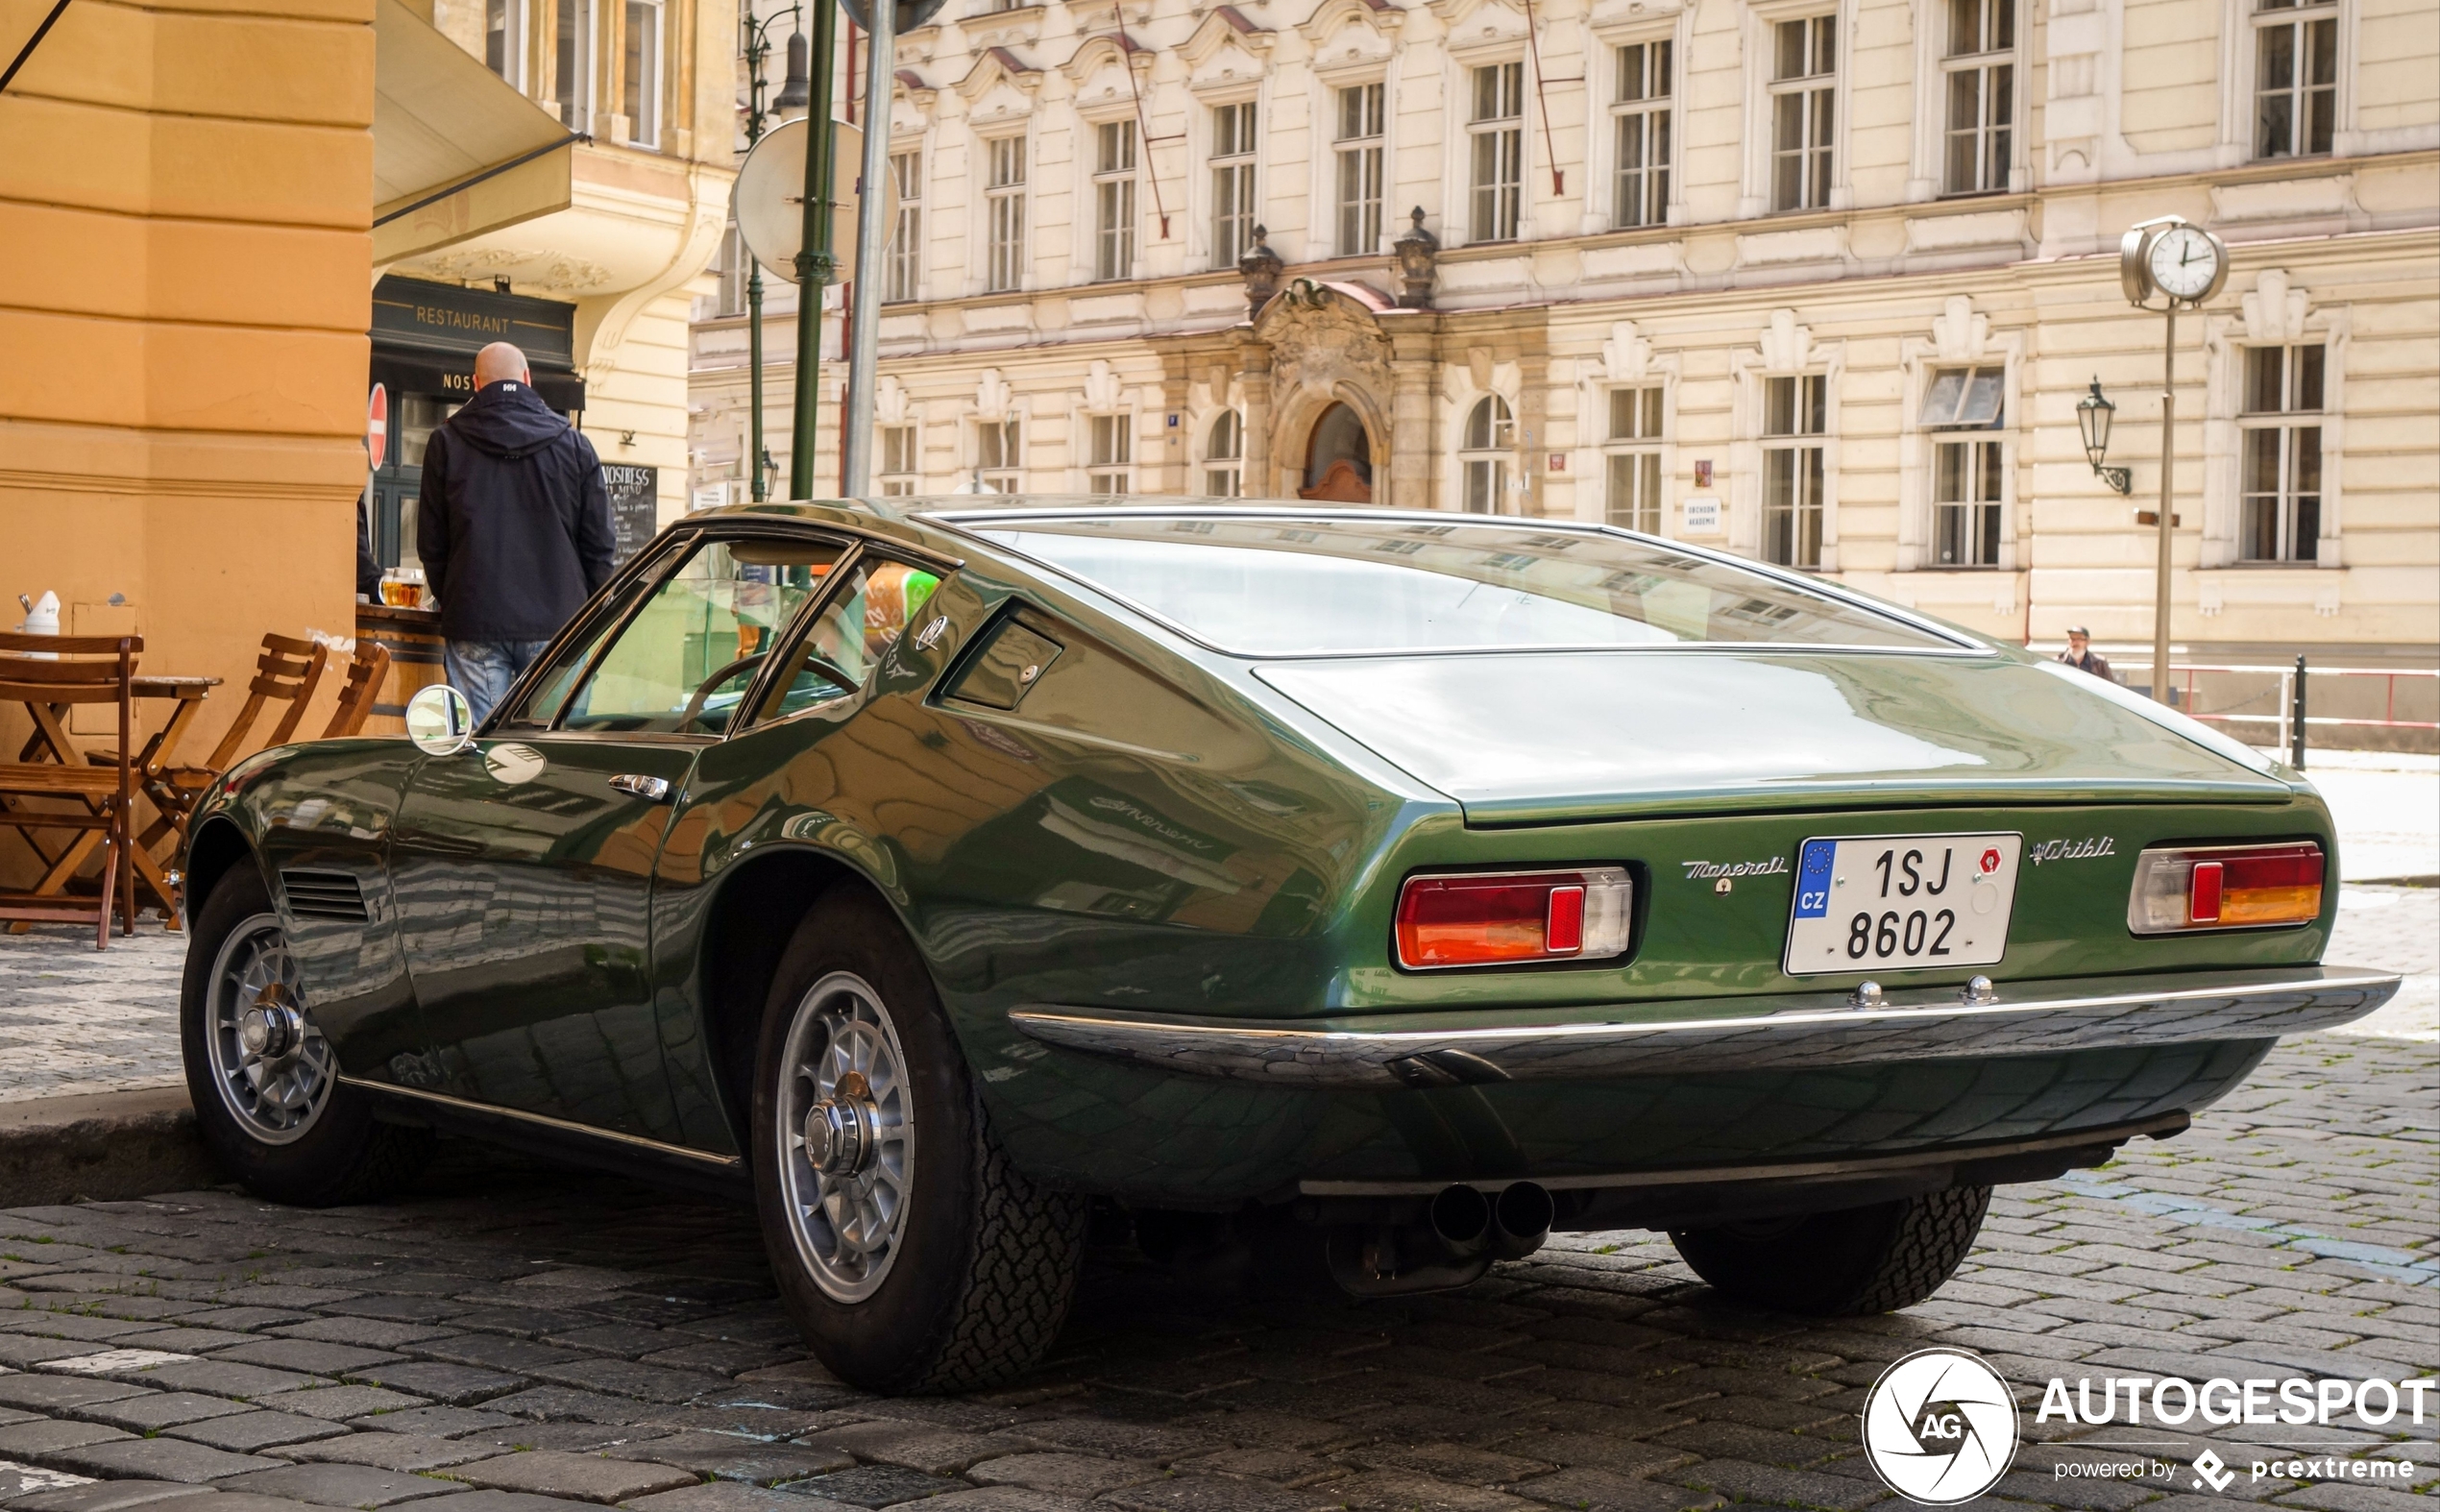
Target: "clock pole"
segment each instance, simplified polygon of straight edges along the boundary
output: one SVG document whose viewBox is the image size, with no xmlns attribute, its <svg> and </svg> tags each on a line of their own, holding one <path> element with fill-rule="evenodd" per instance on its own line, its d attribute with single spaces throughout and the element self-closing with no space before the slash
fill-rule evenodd
<svg viewBox="0 0 2440 1512">
<path fill-rule="evenodd" d="M 2174 696 L 2170 681 L 2170 634 L 2172 593 L 2172 542 L 2174 460 L 2176 321 L 2178 302 L 2174 296 L 2167 301 L 2159 499 L 2157 517 L 2157 567 L 2152 684 L 2155 699 L 2172 705 Z"/>
</svg>

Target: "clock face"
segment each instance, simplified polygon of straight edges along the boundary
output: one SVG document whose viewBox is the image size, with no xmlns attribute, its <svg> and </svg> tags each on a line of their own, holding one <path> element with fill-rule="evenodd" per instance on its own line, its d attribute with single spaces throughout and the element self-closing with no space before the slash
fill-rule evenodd
<svg viewBox="0 0 2440 1512">
<path fill-rule="evenodd" d="M 2188 226 L 2176 226 L 2160 233 L 2152 243 L 2147 259 L 2153 284 L 2173 299 L 2192 301 L 2201 298 L 2211 288 L 2218 277 L 2220 251 L 2211 238 L 2198 229 Z"/>
</svg>

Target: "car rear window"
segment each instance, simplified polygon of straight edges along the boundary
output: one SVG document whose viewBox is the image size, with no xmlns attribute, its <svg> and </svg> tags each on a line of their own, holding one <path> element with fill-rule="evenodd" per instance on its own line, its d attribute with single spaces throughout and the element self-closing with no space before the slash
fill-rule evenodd
<svg viewBox="0 0 2440 1512">
<path fill-rule="evenodd" d="M 1509 521 L 1422 523 L 1361 517 L 1190 516 L 1131 512 L 1121 515 L 968 519 L 963 524 L 983 538 L 1061 571 L 1163 620 L 1213 647 L 1247 656 L 1292 656 L 1498 647 L 1634 647 L 1722 643 L 1955 649 L 1971 644 L 1771 575 L 1618 533 L 1553 529 Z"/>
</svg>

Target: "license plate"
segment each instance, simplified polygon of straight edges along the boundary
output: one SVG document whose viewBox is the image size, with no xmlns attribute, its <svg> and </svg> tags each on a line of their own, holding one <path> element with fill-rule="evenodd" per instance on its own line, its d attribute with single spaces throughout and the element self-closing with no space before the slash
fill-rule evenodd
<svg viewBox="0 0 2440 1512">
<path fill-rule="evenodd" d="M 1808 839 L 1801 847 L 1784 968 L 1789 976 L 1994 964 L 2004 956 L 2022 843 L 2019 834 L 1966 834 Z"/>
</svg>

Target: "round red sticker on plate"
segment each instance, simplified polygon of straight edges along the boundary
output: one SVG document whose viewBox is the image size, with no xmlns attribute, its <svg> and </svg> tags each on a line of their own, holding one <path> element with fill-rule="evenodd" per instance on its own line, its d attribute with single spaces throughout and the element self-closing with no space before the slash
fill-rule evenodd
<svg viewBox="0 0 2440 1512">
<path fill-rule="evenodd" d="M 1981 868 L 1984 873 L 1989 873 L 1995 871 L 2001 864 L 2001 853 L 1993 847 L 1986 849 L 1981 858 Z"/>
</svg>

